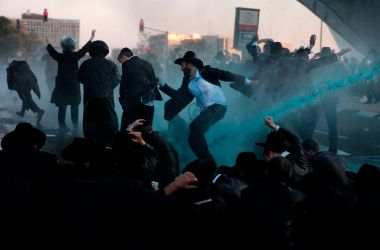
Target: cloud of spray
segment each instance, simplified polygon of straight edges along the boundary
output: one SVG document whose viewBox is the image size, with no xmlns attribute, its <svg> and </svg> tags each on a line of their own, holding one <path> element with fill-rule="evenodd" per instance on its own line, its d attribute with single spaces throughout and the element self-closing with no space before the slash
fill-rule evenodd
<svg viewBox="0 0 380 250">
<path fill-rule="evenodd" d="M 278 102 L 272 105 L 273 106 L 258 113 L 254 113 L 249 117 L 238 122 L 224 121 L 216 125 L 208 135 L 210 148 L 216 159 L 219 164 L 232 165 L 238 153 L 242 151 L 252 151 L 261 152 L 260 148 L 255 146 L 253 142 L 265 140 L 268 128 L 264 126 L 263 118 L 267 116 L 271 116 L 278 120 L 284 115 L 291 111 L 300 109 L 308 105 L 317 103 L 320 98 L 330 92 L 339 90 L 362 83 L 363 81 L 370 80 L 377 78 L 380 72 L 380 65 L 370 69 L 364 70 L 354 74 L 349 75 L 343 79 L 332 81 L 315 81 L 308 90 L 304 89 L 297 92 L 288 100 L 284 102 Z"/>
</svg>

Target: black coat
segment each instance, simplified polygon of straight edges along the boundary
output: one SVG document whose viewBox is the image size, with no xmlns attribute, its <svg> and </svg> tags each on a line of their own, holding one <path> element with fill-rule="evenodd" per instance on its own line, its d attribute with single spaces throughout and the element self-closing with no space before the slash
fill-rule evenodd
<svg viewBox="0 0 380 250">
<path fill-rule="evenodd" d="M 107 144 L 112 144 L 113 138 L 118 130 L 118 118 L 115 111 L 114 96 L 114 89 L 120 82 L 120 76 L 116 65 L 103 57 L 95 57 L 85 61 L 80 67 L 78 71 L 78 80 L 84 85 L 84 109 L 83 128 L 85 137 L 90 139 L 98 143 Z"/>
<path fill-rule="evenodd" d="M 190 77 L 184 76 L 181 88 L 174 92 L 170 87 L 166 85 L 160 89 L 165 93 L 169 93 L 168 95 L 172 97 L 170 100 L 165 103 L 165 111 L 164 118 L 169 121 L 173 119 L 176 115 L 192 101 L 194 97 L 189 90 L 188 85 L 190 81 Z M 234 74 L 228 71 L 221 70 L 207 65 L 199 70 L 202 78 L 207 81 L 220 87 L 221 87 L 220 81 L 242 83 L 245 81 L 245 77 L 240 75 Z"/>
<path fill-rule="evenodd" d="M 281 127 L 278 131 L 279 134 L 282 134 L 287 142 L 288 146 L 287 152 L 291 153 L 285 157 L 292 163 L 292 179 L 293 183 L 297 183 L 301 178 L 302 177 L 311 171 L 311 167 L 310 163 L 307 158 L 303 148 L 302 143 L 299 137 L 295 135 L 291 132 Z"/>
<path fill-rule="evenodd" d="M 21 92 L 33 90 L 38 97 L 40 98 L 41 97 L 40 90 L 38 84 L 37 78 L 31 70 L 29 66 L 26 61 L 12 61 L 8 67 L 7 68 L 7 79 L 8 89 L 13 90 L 17 90 L 15 91 Z"/>
<path fill-rule="evenodd" d="M 77 81 L 78 62 L 87 52 L 89 46 L 91 43 L 89 40 L 86 45 L 76 52 L 67 52 L 59 53 L 49 44 L 46 49 L 52 58 L 57 61 L 58 65 L 58 71 L 56 77 L 56 82 L 55 87 L 52 94 L 51 102 L 58 106 L 65 105 L 79 105 L 81 100 L 80 87 L 78 80 Z"/>
<path fill-rule="evenodd" d="M 179 174 L 179 159 L 177 151 L 174 148 L 165 138 L 162 134 L 156 131 L 152 131 L 143 135 L 144 140 L 156 150 L 158 154 L 158 161 L 153 173 L 153 180 L 159 183 L 160 187 L 164 187 L 174 180 Z"/>
<path fill-rule="evenodd" d="M 141 102 L 147 103 L 156 100 L 162 100 L 162 98 L 158 91 L 157 84 L 157 79 L 154 71 L 152 65 L 148 62 L 136 56 L 134 56 L 122 64 L 122 75 L 120 87 L 120 103 L 123 109 L 125 109 L 129 107 L 137 104 Z"/>
<path fill-rule="evenodd" d="M 85 105 L 92 100 L 101 99 L 107 99 L 109 102 L 114 103 L 114 97 L 113 93 L 115 88 L 119 85 L 120 81 L 120 76 L 117 67 L 113 62 L 102 57 L 95 57 L 90 59 L 83 62 L 78 71 L 78 81 L 82 83 L 84 87 L 84 103 Z"/>
<path fill-rule="evenodd" d="M 160 90 L 172 98 L 165 103 L 165 107 L 164 118 L 169 121 L 171 120 L 184 108 L 194 99 L 194 97 L 190 91 L 188 89 L 188 85 L 190 81 L 190 77 L 188 76 L 184 76 L 182 82 L 181 86 L 177 91 L 172 88 L 167 84 L 166 84 L 162 87 L 160 87 Z"/>
</svg>

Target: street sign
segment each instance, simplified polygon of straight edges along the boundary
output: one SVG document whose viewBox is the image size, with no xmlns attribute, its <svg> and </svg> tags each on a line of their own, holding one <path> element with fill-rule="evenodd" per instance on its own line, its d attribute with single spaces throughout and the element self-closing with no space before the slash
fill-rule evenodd
<svg viewBox="0 0 380 250">
<path fill-rule="evenodd" d="M 256 9 L 242 8 L 238 7 L 236 9 L 235 19 L 234 42 L 234 48 L 240 50 L 244 50 L 246 45 L 258 31 L 259 20 L 259 16 L 260 10 Z"/>
</svg>

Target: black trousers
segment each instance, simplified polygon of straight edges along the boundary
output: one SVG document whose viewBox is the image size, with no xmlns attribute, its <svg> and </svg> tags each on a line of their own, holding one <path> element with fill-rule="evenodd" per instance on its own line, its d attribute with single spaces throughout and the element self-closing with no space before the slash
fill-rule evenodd
<svg viewBox="0 0 380 250">
<path fill-rule="evenodd" d="M 328 133 L 329 147 L 328 151 L 332 152 L 337 153 L 338 145 L 338 140 L 337 119 L 337 104 L 333 102 L 322 102 L 321 107 L 325 117 L 328 128 Z"/>
<path fill-rule="evenodd" d="M 113 103 L 105 98 L 106 99 L 93 100 L 87 103 L 84 108 L 83 123 L 83 130 L 85 138 L 87 138 L 91 141 L 96 143 L 111 146 L 115 135 L 118 131 L 118 118 L 116 112 L 115 112 Z"/>
<path fill-rule="evenodd" d="M 65 129 L 66 127 L 66 121 L 65 123 L 66 115 L 67 105 L 61 105 L 57 107 L 59 108 L 58 112 L 58 121 L 60 129 Z M 76 127 L 77 129 L 78 125 L 79 105 L 70 105 L 71 109 L 71 119 L 75 129 Z"/>
<path fill-rule="evenodd" d="M 206 159 L 213 158 L 209 151 L 208 146 L 206 139 L 205 134 L 215 123 L 223 118 L 226 112 L 226 106 L 215 104 L 208 107 L 199 114 L 190 124 L 190 131 L 188 139 L 189 144 L 192 150 L 196 156 L 200 159 Z"/>
<path fill-rule="evenodd" d="M 127 128 L 129 124 L 133 123 L 135 120 L 140 119 L 145 119 L 149 124 L 153 124 L 154 108 L 154 106 L 148 106 L 141 103 L 140 103 L 133 105 L 123 110 L 123 112 L 121 122 L 121 126 L 120 130 L 123 131 Z"/>
<path fill-rule="evenodd" d="M 314 132 L 316 128 L 319 119 L 323 112 L 328 128 L 328 135 L 329 147 L 328 151 L 336 153 L 338 148 L 338 140 L 337 117 L 337 101 L 333 98 L 327 97 L 323 98 L 319 105 L 310 106 L 302 110 L 301 121 L 297 124 L 301 126 L 297 134 L 304 140 L 313 138 Z"/>
<path fill-rule="evenodd" d="M 30 91 L 17 91 L 17 92 L 19 96 L 22 101 L 22 112 L 26 112 L 25 111 L 30 109 L 32 112 L 36 113 L 41 110 L 33 100 Z"/>
</svg>

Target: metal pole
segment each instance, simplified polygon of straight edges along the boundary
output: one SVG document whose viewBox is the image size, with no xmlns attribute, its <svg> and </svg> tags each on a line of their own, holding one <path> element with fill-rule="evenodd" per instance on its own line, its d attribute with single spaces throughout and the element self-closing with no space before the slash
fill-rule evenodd
<svg viewBox="0 0 380 250">
<path fill-rule="evenodd" d="M 320 32 L 320 52 L 322 48 L 323 34 L 323 21 L 321 18 Z"/>
</svg>

